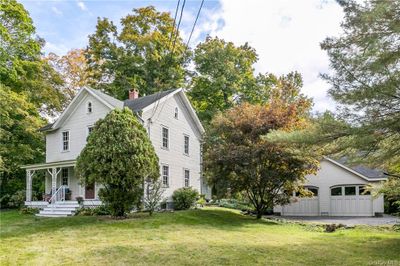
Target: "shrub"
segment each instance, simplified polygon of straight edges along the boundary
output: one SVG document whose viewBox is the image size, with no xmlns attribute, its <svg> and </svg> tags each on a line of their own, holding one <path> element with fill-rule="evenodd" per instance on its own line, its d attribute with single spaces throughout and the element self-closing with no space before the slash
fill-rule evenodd
<svg viewBox="0 0 400 266">
<path fill-rule="evenodd" d="M 101 205 L 94 208 L 87 208 L 85 207 L 79 208 L 75 214 L 75 215 L 84 216 L 96 216 L 111 215 L 110 209 L 105 205 Z"/>
<path fill-rule="evenodd" d="M 243 211 L 253 211 L 252 205 L 249 203 L 244 201 L 240 201 L 235 199 L 220 199 L 218 202 L 218 206 L 228 208 L 235 209 Z"/>
<path fill-rule="evenodd" d="M 35 214 L 39 213 L 39 209 L 26 207 L 22 207 L 24 208 L 21 208 L 19 212 L 22 214 Z"/>
<path fill-rule="evenodd" d="M 111 215 L 111 212 L 109 208 L 105 205 L 101 205 L 94 208 L 90 208 L 84 207 L 78 209 L 75 213 L 75 215 L 86 216 L 98 216 L 107 215 Z"/>
<path fill-rule="evenodd" d="M 206 205 L 206 201 L 204 197 L 205 196 L 199 196 L 201 197 L 197 200 L 197 204 L 202 207 L 204 207 L 205 203 Z"/>
<path fill-rule="evenodd" d="M 198 196 L 198 191 L 190 187 L 185 187 L 175 190 L 172 196 L 174 203 L 174 209 L 179 210 L 185 210 L 191 208 L 195 203 Z"/>
<path fill-rule="evenodd" d="M 24 206 L 25 196 L 25 190 L 20 190 L 15 193 L 15 194 L 10 197 L 8 204 L 9 207 L 14 208 L 20 208 Z"/>
</svg>

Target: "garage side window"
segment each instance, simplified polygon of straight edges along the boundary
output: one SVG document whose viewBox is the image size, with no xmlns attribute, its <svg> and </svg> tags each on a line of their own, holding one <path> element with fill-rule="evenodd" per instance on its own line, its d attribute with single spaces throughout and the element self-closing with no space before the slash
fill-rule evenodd
<svg viewBox="0 0 400 266">
<path fill-rule="evenodd" d="M 342 194 L 342 187 L 333 187 L 335 188 L 331 188 L 331 196 L 341 196 Z"/>
<path fill-rule="evenodd" d="M 354 186 L 348 186 L 350 187 L 345 187 L 345 196 L 351 196 L 356 195 L 356 187 Z"/>
<path fill-rule="evenodd" d="M 359 189 L 359 194 L 360 196 L 365 195 L 371 195 L 371 192 L 364 186 L 360 186 Z"/>
<path fill-rule="evenodd" d="M 318 189 L 316 188 L 306 188 L 311 192 L 312 192 L 314 197 L 317 196 L 318 196 Z"/>
</svg>

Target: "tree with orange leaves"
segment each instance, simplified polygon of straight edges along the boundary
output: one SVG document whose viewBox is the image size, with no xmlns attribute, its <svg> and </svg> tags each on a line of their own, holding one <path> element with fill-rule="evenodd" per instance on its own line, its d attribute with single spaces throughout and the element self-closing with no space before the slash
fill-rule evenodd
<svg viewBox="0 0 400 266">
<path fill-rule="evenodd" d="M 224 195 L 227 191 L 234 193 L 244 193 L 252 204 L 257 214 L 257 218 L 261 218 L 263 213 L 277 204 L 289 204 L 290 193 L 282 193 L 300 189 L 302 184 L 305 180 L 305 176 L 316 172 L 318 165 L 318 160 L 311 155 L 292 147 L 270 142 L 265 136 L 276 130 L 292 131 L 301 129 L 306 127 L 312 102 L 297 90 L 289 90 L 284 86 L 277 86 L 268 101 L 264 105 L 244 103 L 218 115 L 212 120 L 210 130 L 206 139 L 207 146 L 205 156 L 206 174 L 210 185 L 214 187 L 220 196 Z"/>
</svg>

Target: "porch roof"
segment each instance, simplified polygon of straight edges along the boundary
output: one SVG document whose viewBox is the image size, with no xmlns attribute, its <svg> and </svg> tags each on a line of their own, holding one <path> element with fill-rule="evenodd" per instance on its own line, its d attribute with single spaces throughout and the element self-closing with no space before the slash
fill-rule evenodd
<svg viewBox="0 0 400 266">
<path fill-rule="evenodd" d="M 34 164 L 27 165 L 21 166 L 21 168 L 29 170 L 38 170 L 52 168 L 57 167 L 55 168 L 64 167 L 68 167 L 75 166 L 76 162 L 76 160 L 66 160 L 64 161 L 60 161 L 44 163 Z"/>
</svg>

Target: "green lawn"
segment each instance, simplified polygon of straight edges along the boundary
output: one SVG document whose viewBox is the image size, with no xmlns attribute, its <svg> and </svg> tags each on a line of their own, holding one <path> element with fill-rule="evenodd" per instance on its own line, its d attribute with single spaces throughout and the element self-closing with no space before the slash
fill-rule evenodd
<svg viewBox="0 0 400 266">
<path fill-rule="evenodd" d="M 110 264 L 119 265 L 123 264 L 192 265 L 219 265 L 284 264 L 341 265 L 400 265 L 400 233 L 388 229 L 372 228 L 343 229 L 333 233 L 325 233 L 315 227 L 292 224 L 281 224 L 265 221 L 257 221 L 250 217 L 243 216 L 235 211 L 219 208 L 207 208 L 200 210 L 195 210 L 170 213 L 159 213 L 149 218 L 147 214 L 140 214 L 133 218 L 124 220 L 112 220 L 108 218 L 98 217 L 41 218 L 30 215 L 22 215 L 15 211 L 1 212 L 0 265 L 27 264 L 31 265 L 78 264 L 105 265 Z"/>
</svg>

